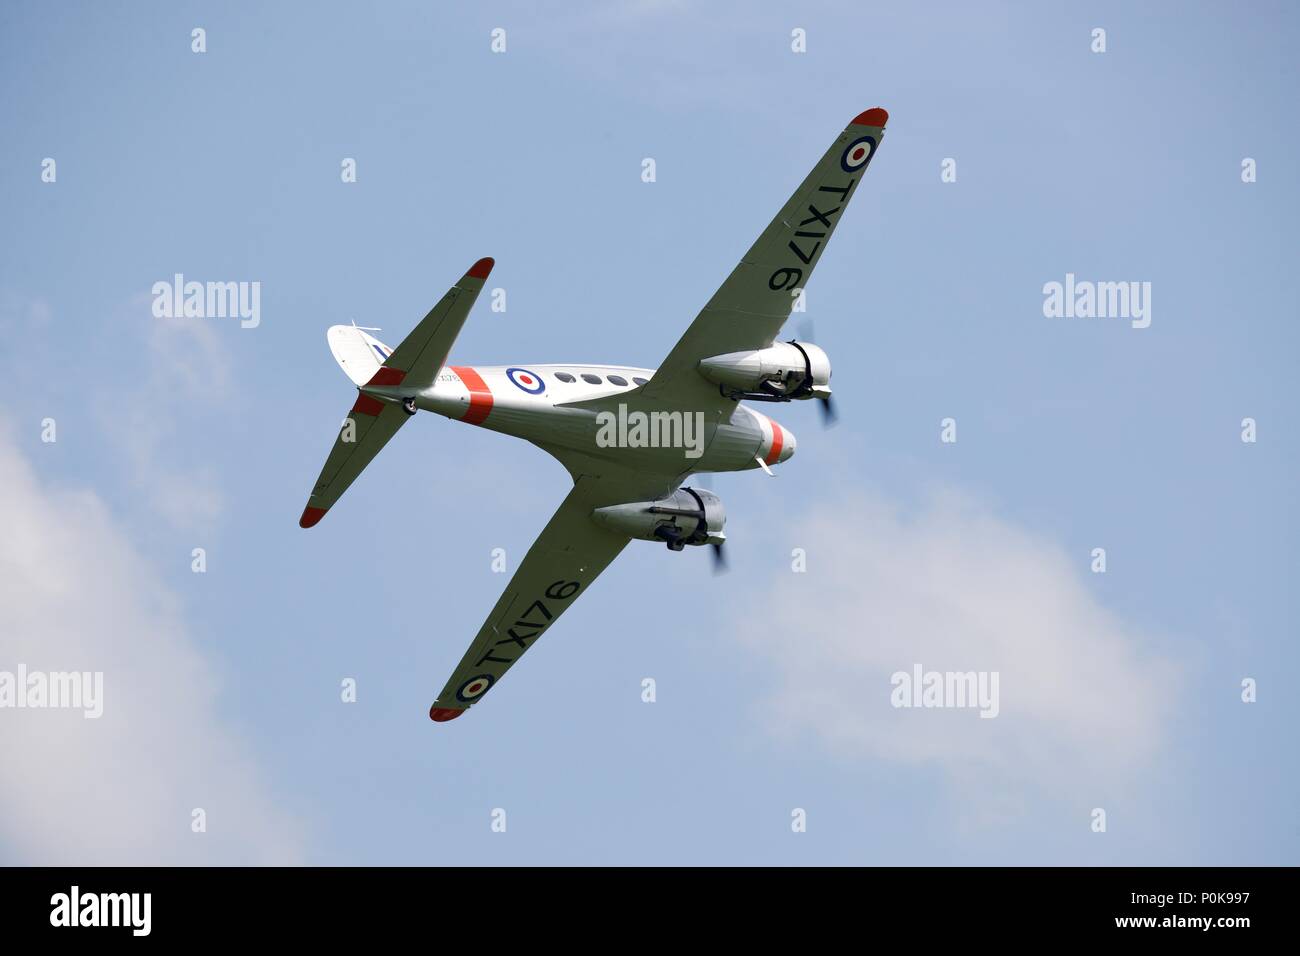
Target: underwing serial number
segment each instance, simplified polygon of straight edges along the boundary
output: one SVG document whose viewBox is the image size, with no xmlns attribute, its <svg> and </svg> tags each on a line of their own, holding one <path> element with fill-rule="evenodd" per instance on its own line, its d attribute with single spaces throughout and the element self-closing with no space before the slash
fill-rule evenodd
<svg viewBox="0 0 1300 956">
<path fill-rule="evenodd" d="M 498 641 L 475 663 L 476 668 L 488 662 L 509 665 L 529 646 L 527 642 L 539 636 L 564 608 L 558 606 L 553 612 L 554 602 L 549 608 L 544 598 L 536 598 L 507 630 L 507 637 Z M 568 601 L 580 590 L 581 584 L 576 581 L 557 580 L 545 589 L 544 597 L 552 602 Z M 520 651 L 513 657 L 499 657 L 493 652 L 504 645 L 516 645 Z"/>
<path fill-rule="evenodd" d="M 787 243 L 787 249 L 805 266 L 812 267 L 815 258 L 834 227 L 833 219 L 842 209 L 858 179 L 850 178 L 846 186 L 822 185 L 817 191 L 838 195 L 840 204 L 826 211 L 820 210 L 814 201 L 807 204 L 808 216 L 800 221 L 792 239 Z M 774 291 L 787 291 L 800 285 L 804 278 L 804 270 L 797 266 L 777 268 L 768 278 L 768 287 Z"/>
</svg>

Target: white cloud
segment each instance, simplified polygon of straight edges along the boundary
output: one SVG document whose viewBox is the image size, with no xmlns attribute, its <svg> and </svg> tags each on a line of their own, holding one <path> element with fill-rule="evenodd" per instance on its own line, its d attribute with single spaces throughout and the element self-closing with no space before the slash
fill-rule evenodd
<svg viewBox="0 0 1300 956">
<path fill-rule="evenodd" d="M 90 491 L 46 489 L 8 433 L 0 429 L 0 624 L 0 670 L 14 671 L 20 662 L 32 670 L 104 672 L 103 717 L 89 721 L 78 711 L 0 709 L 0 841 L 17 850 L 24 862 L 39 864 L 298 863 L 301 842 L 292 819 L 273 804 L 250 755 L 220 719 L 217 679 L 189 636 L 178 600 L 161 584 L 97 496 Z M 190 832 L 191 809 L 206 810 L 208 833 Z"/>
<path fill-rule="evenodd" d="M 47 300 L 22 297 L 7 289 L 0 292 L 0 331 L 7 335 L 23 336 L 49 326 L 52 319 L 52 310 Z"/>
<path fill-rule="evenodd" d="M 132 485 L 151 509 L 176 530 L 212 535 L 226 507 L 217 472 L 209 465 L 178 461 L 167 447 L 197 410 L 207 411 L 228 396 L 231 376 L 229 356 L 211 322 L 201 319 L 158 319 L 150 316 L 150 298 L 141 294 L 132 300 L 129 313 L 145 323 L 137 366 L 116 368 L 118 383 L 104 388 L 107 399 L 99 405 L 99 416 L 104 428 L 118 446 Z"/>
<path fill-rule="evenodd" d="M 912 514 L 872 492 L 856 490 L 820 504 L 798 520 L 792 544 L 807 549 L 808 570 L 765 580 L 747 605 L 758 610 L 739 630 L 744 641 L 773 665 L 775 684 L 762 706 L 770 730 L 788 741 L 810 736 L 836 755 L 942 768 L 967 796 L 976 793 L 1002 803 L 1041 791 L 1087 798 L 1127 785 L 1160 747 L 1178 674 L 1175 664 L 1151 651 L 1154 642 L 1102 606 L 1094 595 L 1087 554 L 1068 554 L 1044 537 L 1013 525 L 954 492 L 939 493 Z M 890 676 L 920 663 L 927 670 L 1000 672 L 1000 715 L 982 720 L 975 710 L 900 709 L 890 705 Z"/>
</svg>

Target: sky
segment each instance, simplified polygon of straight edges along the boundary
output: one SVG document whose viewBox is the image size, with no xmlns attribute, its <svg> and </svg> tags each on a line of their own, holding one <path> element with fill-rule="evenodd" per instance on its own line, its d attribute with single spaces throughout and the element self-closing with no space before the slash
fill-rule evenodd
<svg viewBox="0 0 1300 956">
<path fill-rule="evenodd" d="M 594 4 L 6 3 L 0 11 L 1 372 L 7 381 L 0 429 L 0 669 L 103 672 L 103 712 L 0 708 L 0 863 L 1079 865 L 1298 863 L 1297 668 L 1296 181 L 1299 14 L 1286 3 L 1002 4 L 635 2 Z M 355 320 L 394 346 L 472 262 L 493 255 L 505 312 L 480 298 L 451 354 L 455 364 L 586 362 L 655 367 L 846 122 L 873 105 L 889 110 L 888 132 L 807 289 L 807 320 L 832 359 L 839 424 L 823 430 L 812 402 L 765 410 L 798 435 L 798 452 L 771 480 L 756 470 L 712 479 L 727 508 L 730 573 L 714 577 L 707 553 L 634 543 L 483 704 L 452 724 L 432 724 L 425 713 L 506 583 L 491 555 L 521 556 L 570 487 L 563 468 L 529 444 L 426 414 L 400 433 L 316 529 L 297 520 L 354 391 L 326 348 L 326 327 Z M 260 320 L 154 317 L 151 287 L 178 273 L 199 281 L 260 282 Z M 999 675 L 999 712 L 894 707 L 892 675 L 915 668 Z M 1149 288 L 1150 323 L 1045 315 L 1045 285 L 1067 278 Z"/>
</svg>

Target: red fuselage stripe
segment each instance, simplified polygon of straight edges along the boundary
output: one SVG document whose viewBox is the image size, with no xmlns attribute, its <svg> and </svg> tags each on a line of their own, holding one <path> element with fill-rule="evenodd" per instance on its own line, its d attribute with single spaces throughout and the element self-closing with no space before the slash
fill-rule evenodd
<svg viewBox="0 0 1300 956">
<path fill-rule="evenodd" d="M 470 367 L 452 367 L 452 371 L 458 376 L 469 391 L 470 401 L 467 411 L 461 420 L 470 424 L 480 424 L 487 418 L 493 407 L 493 397 L 485 382 L 476 370 Z"/>
</svg>

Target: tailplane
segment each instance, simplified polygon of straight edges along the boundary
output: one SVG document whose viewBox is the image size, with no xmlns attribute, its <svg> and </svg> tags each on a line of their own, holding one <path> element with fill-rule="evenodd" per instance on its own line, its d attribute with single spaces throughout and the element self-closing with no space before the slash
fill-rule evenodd
<svg viewBox="0 0 1300 956">
<path fill-rule="evenodd" d="M 414 411 L 414 396 L 433 384 L 494 263 L 489 257 L 477 261 L 397 347 L 393 350 L 357 326 L 332 326 L 326 336 L 333 356 L 358 389 L 358 396 L 336 439 L 298 524 L 304 528 L 315 526 Z"/>
</svg>

